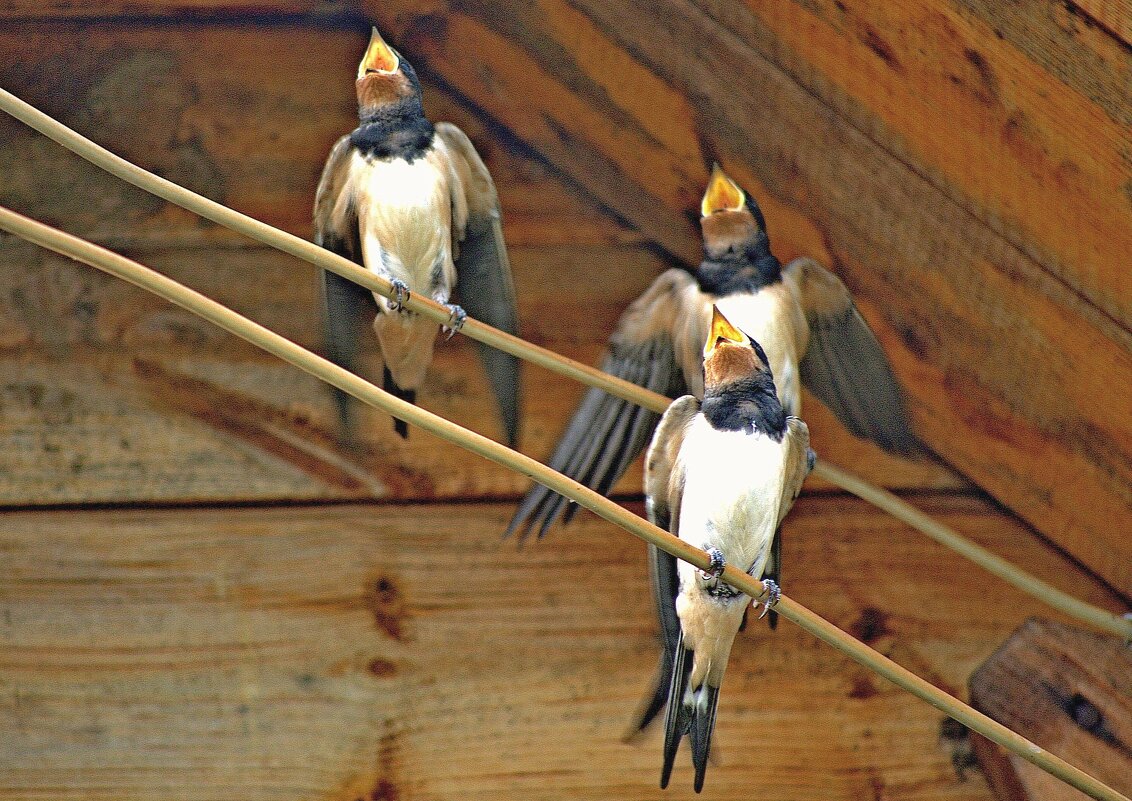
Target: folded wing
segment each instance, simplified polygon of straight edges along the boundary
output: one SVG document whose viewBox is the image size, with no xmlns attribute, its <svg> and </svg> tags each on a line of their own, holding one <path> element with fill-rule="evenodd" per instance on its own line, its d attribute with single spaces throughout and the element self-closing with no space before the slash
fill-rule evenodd
<svg viewBox="0 0 1132 801">
<path fill-rule="evenodd" d="M 518 319 L 512 274 L 502 231 L 500 207 L 495 187 L 489 172 L 468 138 L 460 129 L 448 122 L 435 125 L 436 134 L 443 139 L 463 186 L 467 217 L 455 262 L 457 273 L 457 290 L 461 305 L 471 317 L 513 335 L 518 335 Z M 519 358 L 478 342 L 481 357 L 498 403 L 509 444 L 516 447 L 519 431 Z"/>
<path fill-rule="evenodd" d="M 677 536 L 683 478 L 677 457 L 687 426 L 700 408 L 699 402 L 689 394 L 677 400 L 666 411 L 653 437 L 646 459 L 645 485 L 647 510 L 649 521 Z M 675 599 L 680 591 L 676 557 L 650 544 L 648 548 L 651 585 L 663 648 L 657 670 L 653 694 L 641 711 L 636 726 L 636 731 L 642 730 L 652 722 L 668 700 L 672 684 L 673 670 L 681 635 L 681 629 L 675 606 Z"/>
<path fill-rule="evenodd" d="M 352 153 L 348 135 L 339 139 L 332 149 L 317 187 L 313 218 L 315 243 L 358 264 L 363 265 L 359 230 L 352 190 L 349 184 L 348 164 Z M 357 358 L 361 326 L 372 321 L 378 310 L 370 291 L 326 269 L 322 273 L 322 291 L 327 357 L 336 364 L 352 372 L 357 372 Z M 331 388 L 338 412 L 341 439 L 347 443 L 354 443 L 354 424 L 351 397 L 337 388 Z"/>
</svg>

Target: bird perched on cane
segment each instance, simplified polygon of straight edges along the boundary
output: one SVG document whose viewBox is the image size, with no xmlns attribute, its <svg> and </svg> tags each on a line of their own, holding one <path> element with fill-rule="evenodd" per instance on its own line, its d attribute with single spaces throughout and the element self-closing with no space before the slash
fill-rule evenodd
<svg viewBox="0 0 1132 801">
<path fill-rule="evenodd" d="M 720 579 L 725 563 L 733 564 L 758 579 L 777 564 L 776 533 L 814 463 L 806 423 L 785 413 L 766 354 L 757 342 L 731 324 L 715 306 L 703 351 L 703 400 L 687 394 L 674 402 L 663 415 L 647 452 L 645 479 L 647 513 L 650 521 L 711 555 L 711 570 L 706 572 L 649 545 L 653 591 L 664 645 L 655 691 L 637 726 L 643 729 L 667 702 L 661 788 L 667 786 L 680 740 L 690 734 L 697 793 L 702 789 L 723 675 L 734 639 L 741 626 L 750 599 Z M 769 580 L 767 610 L 777 601 L 778 585 Z"/>
<path fill-rule="evenodd" d="M 602 370 L 672 398 L 684 392 L 703 397 L 702 345 L 710 324 L 713 304 L 765 348 L 781 402 L 789 415 L 800 414 L 802 382 L 858 436 L 867 437 L 893 453 L 913 450 L 916 441 L 908 429 L 899 389 L 883 352 L 840 280 L 811 259 L 798 259 L 783 269 L 771 251 L 765 220 L 758 204 L 716 165 L 701 203 L 704 259 L 693 271 L 674 267 L 661 275 L 623 314 L 612 337 Z M 646 444 L 659 415 L 591 388 L 574 414 L 547 464 L 602 494 L 607 493 Z M 507 530 L 526 536 L 534 527 L 542 537 L 564 511 L 567 522 L 577 507 L 567 508 L 566 498 L 538 485 L 525 496 Z"/>
<path fill-rule="evenodd" d="M 379 296 L 329 271 L 323 272 L 328 356 L 337 364 L 356 372 L 359 321 L 371 319 L 384 361 L 384 389 L 413 403 L 433 354 L 437 325 L 402 307 L 410 293 L 419 293 L 449 307 L 448 336 L 460 330 L 467 314 L 510 333 L 517 333 L 517 317 L 511 272 L 501 228 L 500 207 L 492 178 L 467 136 L 451 123 L 431 123 L 424 114 L 419 81 L 411 64 L 385 42 L 375 28 L 357 71 L 356 87 L 360 125 L 333 145 L 317 189 L 314 210 L 315 242 L 393 282 L 394 299 Z M 500 407 L 509 443 L 516 444 L 518 427 L 518 359 L 480 344 L 480 351 Z M 335 389 L 343 440 L 354 439 L 350 397 Z M 464 308 L 448 302 L 455 287 Z M 395 430 L 407 437 L 406 424 L 396 420 Z"/>
</svg>

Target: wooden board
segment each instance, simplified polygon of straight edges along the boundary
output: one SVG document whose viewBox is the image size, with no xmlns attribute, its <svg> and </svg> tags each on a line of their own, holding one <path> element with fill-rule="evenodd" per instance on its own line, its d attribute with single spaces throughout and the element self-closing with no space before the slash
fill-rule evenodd
<svg viewBox="0 0 1132 801">
<path fill-rule="evenodd" d="M 337 449 L 329 395 L 318 384 L 142 291 L 8 237 L 0 243 L 0 382 L 5 410 L 0 420 L 0 503 L 12 505 L 135 502 L 203 502 L 372 497 L 420 499 L 517 497 L 526 484 L 505 471 L 470 463 L 456 450 L 418 435 L 406 443 L 391 437 L 388 419 L 374 412 L 362 418 L 367 447 L 357 456 Z M 275 27 L 100 24 L 97 33 L 77 24 L 28 24 L 0 32 L 0 50 L 13 56 L 0 67 L 0 84 L 141 164 L 299 235 L 309 235 L 309 211 L 320 164 L 336 134 L 352 126 L 351 65 L 365 44 L 360 31 L 318 30 L 290 23 Z M 11 167 L 0 173 L 0 202 L 126 252 L 311 348 L 321 342 L 316 276 L 312 268 L 201 221 L 102 173 L 10 119 L 0 119 L 0 152 Z M 667 264 L 643 238 L 518 147 L 499 138 L 437 86 L 429 85 L 425 97 L 435 119 L 456 119 L 480 146 L 501 189 L 524 337 L 594 364 L 617 317 Z M 421 395 L 421 405 L 494 437 L 500 430 L 474 347 L 459 339 L 438 346 L 435 364 Z M 943 466 L 888 458 L 853 437 L 814 404 L 808 414 L 821 454 L 892 488 L 956 488 L 968 485 Z M 524 375 L 525 451 L 539 457 L 547 455 L 583 390 L 538 368 Z M 239 49 L 238 70 L 225 68 L 221 53 Z M 639 470 L 627 478 L 619 491 L 640 492 Z M 303 63 L 302 82 L 278 64 Z M 81 62 L 80 80 L 58 65 Z"/>
<path fill-rule="evenodd" d="M 442 15 L 392 3 L 373 10 L 416 60 L 669 251 L 686 259 L 695 248 L 690 199 L 698 196 L 710 157 L 718 158 L 760 197 L 780 256 L 808 252 L 832 265 L 856 293 L 909 391 L 917 433 L 946 460 L 1125 591 L 1132 588 L 1132 544 L 1110 525 L 1132 511 L 1132 415 L 1125 400 L 1132 391 L 1132 339 L 1127 320 L 1128 277 L 1118 266 L 1132 219 L 1125 187 L 1132 178 L 1132 128 L 1112 118 L 1128 111 L 1118 100 L 1131 69 L 1126 50 L 1095 41 L 1066 44 L 1058 59 L 1092 46 L 1113 56 L 1095 99 L 1084 98 L 1021 52 L 1001 50 L 994 26 L 976 14 L 931 47 L 976 47 L 956 85 L 943 74 L 931 78 L 914 42 L 892 39 L 892 59 L 919 65 L 917 74 L 880 77 L 886 65 L 866 42 L 841 43 L 840 51 L 869 61 L 878 97 L 858 100 L 824 73 L 818 57 L 780 40 L 754 12 L 722 23 L 705 8 L 678 0 L 640 7 L 633 3 L 544 1 L 537 8 L 471 4 Z M 972 97 L 984 60 L 990 73 L 1024 70 L 983 111 Z M 1048 202 L 1014 209 L 1012 191 L 1041 182 Z M 1092 164 L 1103 164 L 1104 180 L 1086 184 L 1104 197 L 1074 197 Z M 948 122 L 931 123 L 931 114 L 901 116 L 894 109 L 937 103 Z M 998 177 L 980 188 L 970 164 L 983 158 Z M 958 142 L 970 134 L 986 145 L 978 154 Z M 1083 242 L 1094 256 L 1078 260 Z M 965 129 L 947 139 L 948 125 Z"/>
<path fill-rule="evenodd" d="M 633 745 L 620 740 L 650 680 L 657 649 L 641 545 L 587 514 L 567 532 L 520 551 L 498 539 L 510 507 L 484 506 L 344 506 L 274 509 L 7 513 L 0 517 L 0 676 L 0 795 L 7 798 L 146 799 L 205 796 L 214 799 L 581 798 L 690 796 L 691 770 L 683 751 L 668 793 L 659 791 L 660 737 L 655 729 Z M 735 646 L 721 704 L 718 729 L 719 763 L 710 767 L 706 791 L 713 797 L 740 797 L 756 786 L 770 798 L 990 801 L 988 788 L 976 772 L 960 782 L 939 739 L 940 713 L 864 671 L 784 621 L 777 633 L 753 625 Z M 786 525 L 784 587 L 796 598 L 950 692 L 962 693 L 968 675 L 1025 616 L 1044 612 L 1040 604 L 971 571 L 965 563 L 857 501 L 805 498 Z M 1116 609 L 1115 600 L 1086 575 L 991 507 L 958 497 L 928 501 L 929 511 L 1056 584 Z"/>
<path fill-rule="evenodd" d="M 972 705 L 1045 749 L 1053 751 L 1125 796 L 1132 792 L 1132 660 L 1132 651 L 1124 641 L 1047 620 L 1033 619 L 1024 624 L 970 678 Z M 976 735 L 976 753 L 1000 801 L 1075 801 L 1086 798 L 1084 793 L 1061 784 L 1031 764 Z"/>
</svg>

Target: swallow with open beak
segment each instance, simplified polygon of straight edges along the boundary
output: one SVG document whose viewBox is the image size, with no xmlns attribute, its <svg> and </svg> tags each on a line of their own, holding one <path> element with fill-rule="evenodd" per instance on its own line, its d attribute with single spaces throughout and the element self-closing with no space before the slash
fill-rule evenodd
<svg viewBox="0 0 1132 801">
<path fill-rule="evenodd" d="M 764 217 L 756 201 L 716 166 L 701 202 L 704 259 L 695 270 L 673 268 L 660 275 L 620 318 L 601 369 L 671 398 L 684 393 L 704 397 L 702 344 L 710 326 L 713 305 L 764 347 L 782 405 L 791 416 L 800 414 L 802 382 L 856 435 L 872 439 L 890 452 L 911 452 L 916 444 L 906 421 L 900 391 L 882 349 L 839 279 L 810 259 L 797 259 L 784 269 L 772 253 Z M 648 441 L 659 415 L 593 388 L 587 391 L 547 464 L 605 495 Z M 524 497 L 506 532 L 526 536 L 534 528 L 543 536 L 562 513 L 568 521 L 576 509 L 561 496 L 539 484 Z"/>
<path fill-rule="evenodd" d="M 644 728 L 667 702 L 661 787 L 667 787 L 680 740 L 690 734 L 696 793 L 702 789 L 723 675 L 733 643 L 751 599 L 722 581 L 719 574 L 729 562 L 759 579 L 778 557 L 775 542 L 780 525 L 814 463 L 806 423 L 787 413 L 779 399 L 768 357 L 758 343 L 731 324 L 715 306 L 703 351 L 703 400 L 687 394 L 674 402 L 663 415 L 647 451 L 645 472 L 646 506 L 650 521 L 711 555 L 711 569 L 705 572 L 649 545 L 653 592 L 661 628 L 663 649 L 656 687 L 637 727 Z M 767 609 L 777 600 L 778 586 L 770 581 Z"/>
<path fill-rule="evenodd" d="M 356 87 L 360 125 L 333 146 L 317 188 L 314 210 L 314 241 L 392 282 L 394 299 L 377 295 L 329 271 L 323 271 L 328 356 L 336 363 L 356 373 L 360 321 L 372 321 L 384 362 L 384 389 L 413 403 L 432 357 L 438 325 L 406 310 L 402 303 L 414 292 L 449 306 L 449 332 L 457 332 L 468 315 L 508 332 L 517 333 L 517 316 L 512 277 L 501 227 L 500 207 L 492 177 L 466 135 L 452 123 L 431 123 L 424 114 L 419 81 L 411 64 L 383 40 L 376 27 L 357 71 Z M 518 358 L 480 344 L 480 352 L 499 404 L 508 441 L 514 446 L 518 433 Z M 353 442 L 351 398 L 335 389 L 343 441 Z M 448 303 L 455 288 L 463 307 Z M 395 421 L 396 431 L 407 437 L 406 424 Z"/>
</svg>

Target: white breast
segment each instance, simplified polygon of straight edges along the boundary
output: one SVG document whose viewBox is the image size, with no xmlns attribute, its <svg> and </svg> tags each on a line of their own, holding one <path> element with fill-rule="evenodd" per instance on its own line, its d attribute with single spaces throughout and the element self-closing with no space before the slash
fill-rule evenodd
<svg viewBox="0 0 1132 801">
<path fill-rule="evenodd" d="M 779 399 L 788 413 L 797 416 L 801 408 L 801 395 L 800 378 L 797 365 L 799 360 L 796 304 L 792 295 L 784 284 L 777 284 L 753 294 L 741 294 L 718 299 L 716 304 L 722 313 L 737 327 L 760 344 L 767 355 Z"/>
<path fill-rule="evenodd" d="M 754 565 L 757 576 L 761 574 L 777 524 L 779 504 L 783 489 L 785 451 L 782 444 L 758 432 L 720 431 L 714 430 L 702 415 L 696 415 L 689 427 L 678 457 L 684 465 L 685 484 L 681 502 L 679 534 L 682 539 L 699 548 L 712 546 L 720 549 L 728 562 L 745 570 Z"/>
<path fill-rule="evenodd" d="M 351 169 L 364 260 L 367 268 L 391 279 L 395 278 L 407 283 L 412 291 L 425 293 L 445 302 L 455 281 L 455 273 L 451 255 L 451 198 L 448 174 L 435 159 L 427 156 L 409 162 L 403 159 L 369 161 L 355 153 Z M 437 296 L 436 277 L 441 278 L 443 298 Z"/>
</svg>

